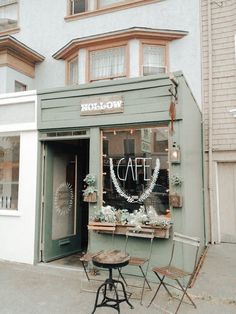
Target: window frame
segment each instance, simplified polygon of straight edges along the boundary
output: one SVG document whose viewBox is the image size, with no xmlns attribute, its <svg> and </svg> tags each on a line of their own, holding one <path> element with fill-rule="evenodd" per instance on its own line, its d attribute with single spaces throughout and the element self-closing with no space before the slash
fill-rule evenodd
<svg viewBox="0 0 236 314">
<path fill-rule="evenodd" d="M 88 47 L 87 50 L 86 58 L 87 62 L 87 68 L 86 66 L 87 71 L 86 76 L 86 81 L 89 82 L 94 82 L 104 80 L 110 80 L 122 78 L 129 77 L 129 46 L 127 41 L 123 42 L 118 42 L 114 44 L 109 44 L 105 45 Z M 120 47 L 124 47 L 125 49 L 125 65 L 124 63 L 125 72 L 121 75 L 114 76 L 108 77 L 104 77 L 97 79 L 92 79 L 91 77 L 91 73 L 90 69 L 91 65 L 90 56 L 91 52 L 96 51 L 108 50 L 109 49 L 118 48 Z"/>
<path fill-rule="evenodd" d="M 163 40 L 142 40 L 141 38 L 140 43 L 140 71 L 139 69 L 140 76 L 144 76 L 143 72 L 144 60 L 144 46 L 156 46 L 163 47 L 164 49 L 164 65 L 166 69 L 166 74 L 169 70 L 169 44 L 167 41 Z"/>
</svg>

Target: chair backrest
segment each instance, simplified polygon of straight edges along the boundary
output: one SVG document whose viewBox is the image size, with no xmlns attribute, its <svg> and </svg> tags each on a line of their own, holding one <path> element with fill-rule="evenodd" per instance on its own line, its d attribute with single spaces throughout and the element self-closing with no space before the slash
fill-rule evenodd
<svg viewBox="0 0 236 314">
<path fill-rule="evenodd" d="M 116 228 L 116 224 L 115 223 L 111 223 L 105 222 L 104 223 L 98 222 L 90 222 L 88 226 L 87 226 L 89 231 L 101 232 L 106 233 L 111 233 L 112 235 L 112 247 L 114 244 L 114 236 Z"/>
<path fill-rule="evenodd" d="M 198 253 L 200 245 L 200 238 L 196 237 L 192 237 L 187 235 L 179 234 L 181 233 L 174 232 L 173 237 L 173 244 L 172 249 L 171 256 L 170 260 L 169 265 L 171 265 L 173 260 L 176 248 L 176 243 L 181 243 L 184 247 L 184 245 L 194 247 L 194 251 L 193 262 L 194 260 L 193 271 L 196 267 L 197 263 Z"/>
<path fill-rule="evenodd" d="M 148 259 L 149 261 L 152 253 L 152 248 L 154 236 L 155 231 L 154 229 L 146 228 L 141 228 L 141 229 L 137 231 L 137 229 L 133 227 L 127 230 L 126 234 L 125 251 L 127 251 L 127 247 L 129 238 L 134 237 L 138 238 L 149 239 L 150 241 L 149 252 L 148 257 Z"/>
</svg>

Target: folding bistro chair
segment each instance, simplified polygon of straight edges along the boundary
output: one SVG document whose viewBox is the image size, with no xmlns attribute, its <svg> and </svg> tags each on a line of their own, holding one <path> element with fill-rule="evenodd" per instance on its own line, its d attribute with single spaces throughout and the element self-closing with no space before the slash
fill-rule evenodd
<svg viewBox="0 0 236 314">
<path fill-rule="evenodd" d="M 197 264 L 198 253 L 200 244 L 200 239 L 196 237 L 192 237 L 181 234 L 175 232 L 173 236 L 173 244 L 172 248 L 171 257 L 168 265 L 164 267 L 154 267 L 152 270 L 159 279 L 159 284 L 155 293 L 153 297 L 148 306 L 149 307 L 155 298 L 162 285 L 170 296 L 173 297 L 173 296 L 167 286 L 174 288 L 182 292 L 183 294 L 181 298 L 175 313 L 177 313 L 184 298 L 185 295 L 196 309 L 195 304 L 188 294 L 187 290 L 190 286 Z M 188 255 L 190 259 L 190 247 L 192 247 L 193 253 L 193 263 L 194 265 L 191 272 L 178 268 L 174 266 L 174 257 L 177 251 L 176 246 L 179 242 L 183 250 L 185 245 L 188 246 Z M 169 283 L 173 279 L 178 285 L 173 285 Z M 182 282 L 185 278 L 187 281 L 184 286 Z M 168 282 L 166 280 L 164 279 L 168 279 Z"/>
<path fill-rule="evenodd" d="M 152 248 L 155 230 L 153 229 L 147 228 L 143 228 L 139 231 L 138 232 L 133 228 L 129 228 L 126 234 L 125 250 L 129 253 L 129 249 L 130 245 L 128 243 L 130 240 L 130 238 L 141 238 L 148 239 L 150 242 L 149 248 L 145 258 L 137 256 L 133 256 L 131 255 L 128 266 L 135 266 L 139 268 L 141 273 L 141 275 L 134 275 L 143 278 L 143 283 L 141 287 L 138 288 L 142 288 L 140 302 L 142 305 L 143 293 L 144 295 L 145 283 L 151 291 L 151 287 L 148 281 L 147 277 L 147 273 L 150 260 L 152 252 Z M 123 277 L 126 275 L 131 275 L 133 274 L 123 273 L 120 271 L 122 270 L 118 268 L 119 274 L 127 286 L 129 286 L 125 278 Z M 146 266 L 145 270 L 142 268 Z"/>
<path fill-rule="evenodd" d="M 105 232 L 112 233 L 112 245 L 113 247 L 114 237 L 114 233 L 116 228 L 114 223 L 106 223 L 102 224 L 100 221 L 99 223 L 93 222 L 92 224 L 88 225 L 88 229 L 90 233 L 91 231 L 100 232 Z M 102 251 L 95 252 L 91 252 L 87 251 L 80 259 L 81 262 L 87 279 L 89 282 L 92 278 L 89 275 L 88 265 L 92 262 L 92 258 Z"/>
</svg>

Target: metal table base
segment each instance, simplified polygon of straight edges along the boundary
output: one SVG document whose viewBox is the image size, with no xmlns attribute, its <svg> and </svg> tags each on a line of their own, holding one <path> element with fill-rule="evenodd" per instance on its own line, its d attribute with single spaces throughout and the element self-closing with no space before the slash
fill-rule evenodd
<svg viewBox="0 0 236 314">
<path fill-rule="evenodd" d="M 125 287 L 122 281 L 116 280 L 112 278 L 112 268 L 109 268 L 109 278 L 105 280 L 105 281 L 98 289 L 96 295 L 95 305 L 92 314 L 96 311 L 96 308 L 101 307 L 110 307 L 116 309 L 120 314 L 120 303 L 125 302 L 129 305 L 132 310 L 133 308 L 132 304 L 129 301 L 127 297 L 127 293 L 126 292 Z M 119 298 L 117 286 L 118 287 L 119 283 L 121 287 L 121 291 L 123 292 L 123 298 Z M 114 298 L 109 297 L 107 294 L 108 291 L 111 291 L 114 290 Z M 98 304 L 100 291 L 104 292 L 103 293 L 103 297 L 102 301 Z"/>
</svg>

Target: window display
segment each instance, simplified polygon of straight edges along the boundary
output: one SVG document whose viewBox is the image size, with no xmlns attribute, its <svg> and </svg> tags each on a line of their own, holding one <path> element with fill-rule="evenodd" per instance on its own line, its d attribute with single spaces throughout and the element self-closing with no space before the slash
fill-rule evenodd
<svg viewBox="0 0 236 314">
<path fill-rule="evenodd" d="M 169 199 L 168 144 L 168 126 L 159 126 L 157 127 L 150 127 L 107 130 L 103 131 L 103 199 L 104 205 L 109 205 L 119 209 L 126 209 L 130 212 L 138 210 L 142 204 L 146 209 L 150 208 L 154 208 L 158 214 L 163 215 L 169 213 Z"/>
</svg>

